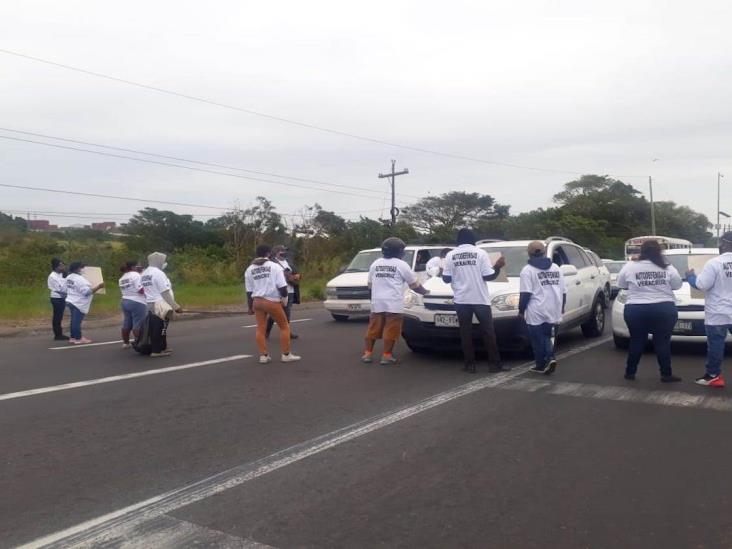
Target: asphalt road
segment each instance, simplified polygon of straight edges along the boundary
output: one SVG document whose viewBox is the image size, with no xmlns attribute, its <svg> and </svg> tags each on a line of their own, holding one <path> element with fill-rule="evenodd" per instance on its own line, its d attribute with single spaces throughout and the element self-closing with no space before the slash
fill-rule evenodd
<svg viewBox="0 0 732 549">
<path fill-rule="evenodd" d="M 672 386 L 660 383 L 652 355 L 645 356 L 636 382 L 622 380 L 624 354 L 615 350 L 607 337 L 587 341 L 577 330 L 560 340 L 561 364 L 552 378 L 528 373 L 526 357 L 509 356 L 510 374 L 463 373 L 459 355 L 416 355 L 399 346 L 401 365 L 389 367 L 359 363 L 363 322 L 335 323 L 322 310 L 296 311 L 298 339 L 293 350 L 304 357 L 301 363 L 258 365 L 251 317 L 239 316 L 176 323 L 170 327 L 171 358 L 142 358 L 116 344 L 68 348 L 41 336 L 0 339 L 0 548 L 23 544 L 97 547 L 732 547 L 731 482 L 725 458 L 732 452 L 732 401 L 725 390 L 699 388 L 690 382 L 703 371 L 704 348 L 675 346 L 674 371 L 686 381 Z M 118 339 L 115 328 L 88 333 L 99 343 Z"/>
</svg>

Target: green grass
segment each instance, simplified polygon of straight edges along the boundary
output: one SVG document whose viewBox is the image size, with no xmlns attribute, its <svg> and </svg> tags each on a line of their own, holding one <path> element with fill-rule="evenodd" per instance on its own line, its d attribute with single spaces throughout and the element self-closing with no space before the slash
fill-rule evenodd
<svg viewBox="0 0 732 549">
<path fill-rule="evenodd" d="M 48 318 L 51 312 L 48 291 L 42 287 L 0 287 L 0 322 L 18 322 Z M 185 309 L 196 310 L 208 310 L 216 307 L 230 305 L 240 305 L 245 308 L 245 297 L 243 285 L 239 284 L 215 285 L 175 284 L 174 289 L 176 299 Z M 108 289 L 107 295 L 96 295 L 93 300 L 90 312 L 90 318 L 109 315 L 119 311 L 120 301 L 119 291 L 115 287 Z M 313 279 L 304 279 L 301 287 L 302 301 L 322 300 L 327 279 L 321 277 Z"/>
</svg>

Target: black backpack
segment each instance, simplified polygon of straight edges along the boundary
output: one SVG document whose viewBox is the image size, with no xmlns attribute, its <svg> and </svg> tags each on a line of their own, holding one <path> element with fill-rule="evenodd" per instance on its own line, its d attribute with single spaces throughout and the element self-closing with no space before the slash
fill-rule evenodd
<svg viewBox="0 0 732 549">
<path fill-rule="evenodd" d="M 133 349 L 142 355 L 150 355 L 152 351 L 151 339 L 150 337 L 151 331 L 150 322 L 152 313 L 148 312 L 140 327 L 139 336 L 133 344 Z"/>
</svg>

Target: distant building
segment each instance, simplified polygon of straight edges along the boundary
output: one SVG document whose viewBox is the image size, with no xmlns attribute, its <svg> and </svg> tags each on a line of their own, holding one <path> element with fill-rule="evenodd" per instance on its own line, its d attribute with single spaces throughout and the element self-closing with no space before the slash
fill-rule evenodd
<svg viewBox="0 0 732 549">
<path fill-rule="evenodd" d="M 33 219 L 35 220 L 27 220 L 27 227 L 29 230 L 42 231 L 46 231 L 51 230 L 57 228 L 57 226 L 53 225 L 52 226 L 48 220 Z"/>
<path fill-rule="evenodd" d="M 90 227 L 94 230 L 105 231 L 113 231 L 116 227 L 116 222 L 101 222 L 97 223 L 92 223 Z"/>
</svg>

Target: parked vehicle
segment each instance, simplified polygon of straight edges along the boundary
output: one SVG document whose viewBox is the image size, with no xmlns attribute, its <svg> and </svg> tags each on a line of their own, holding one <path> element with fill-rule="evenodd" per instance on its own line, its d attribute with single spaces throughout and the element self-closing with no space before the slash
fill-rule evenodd
<svg viewBox="0 0 732 549">
<path fill-rule="evenodd" d="M 678 318 L 672 337 L 672 341 L 700 342 L 707 342 L 704 327 L 704 298 L 702 293 L 692 289 L 684 277 L 689 268 L 690 257 L 696 256 L 696 260 L 702 263 L 718 255 L 718 250 L 714 248 L 693 248 L 691 249 L 682 249 L 666 250 L 663 255 L 678 271 L 684 280 L 682 287 L 674 292 Z M 612 313 L 613 336 L 616 347 L 623 349 L 628 349 L 630 335 L 624 319 L 624 310 L 627 298 L 625 291 L 621 290 L 612 308 Z M 732 341 L 732 336 L 728 335 L 726 341 Z"/>
<path fill-rule="evenodd" d="M 617 284 L 617 278 L 618 274 L 622 268 L 625 264 L 625 261 L 603 259 L 603 262 L 608 270 L 610 274 L 611 295 L 611 299 L 615 299 L 619 291 Z"/>
<path fill-rule="evenodd" d="M 324 305 L 336 321 L 346 321 L 351 317 L 361 317 L 368 316 L 370 312 L 370 291 L 367 284 L 367 279 L 369 268 L 374 261 L 382 256 L 381 247 L 359 251 L 347 267 L 339 274 L 328 282 L 326 286 L 326 298 Z M 424 282 L 428 277 L 426 271 L 426 264 L 432 257 L 437 256 L 445 246 L 410 246 L 406 247 L 403 259 L 417 274 L 420 281 Z"/>
<path fill-rule="evenodd" d="M 580 325 L 586 337 L 596 337 L 603 333 L 605 325 L 605 310 L 607 302 L 599 270 L 583 248 L 565 238 L 553 237 L 546 240 L 547 254 L 560 268 L 565 277 L 568 292 L 564 320 L 558 331 L 564 331 Z M 435 276 L 423 284 L 431 293 L 423 297 L 410 291 L 405 298 L 403 337 L 410 349 L 417 352 L 438 348 L 459 348 L 460 344 L 457 318 L 454 306 L 452 288 Z M 518 315 L 519 295 L 519 274 L 527 262 L 528 241 L 503 241 L 477 244 L 489 253 L 500 252 L 506 259 L 507 282 L 488 282 L 495 328 L 499 347 L 506 349 L 524 350 L 529 348 L 528 332 Z M 475 340 L 478 347 L 482 346 L 482 339 L 475 331 Z"/>
<path fill-rule="evenodd" d="M 601 282 L 605 296 L 605 302 L 609 304 L 611 300 L 611 285 L 610 281 L 611 279 L 610 272 L 597 254 L 588 248 L 583 248 L 594 264 L 598 269 L 600 282 Z"/>
</svg>

